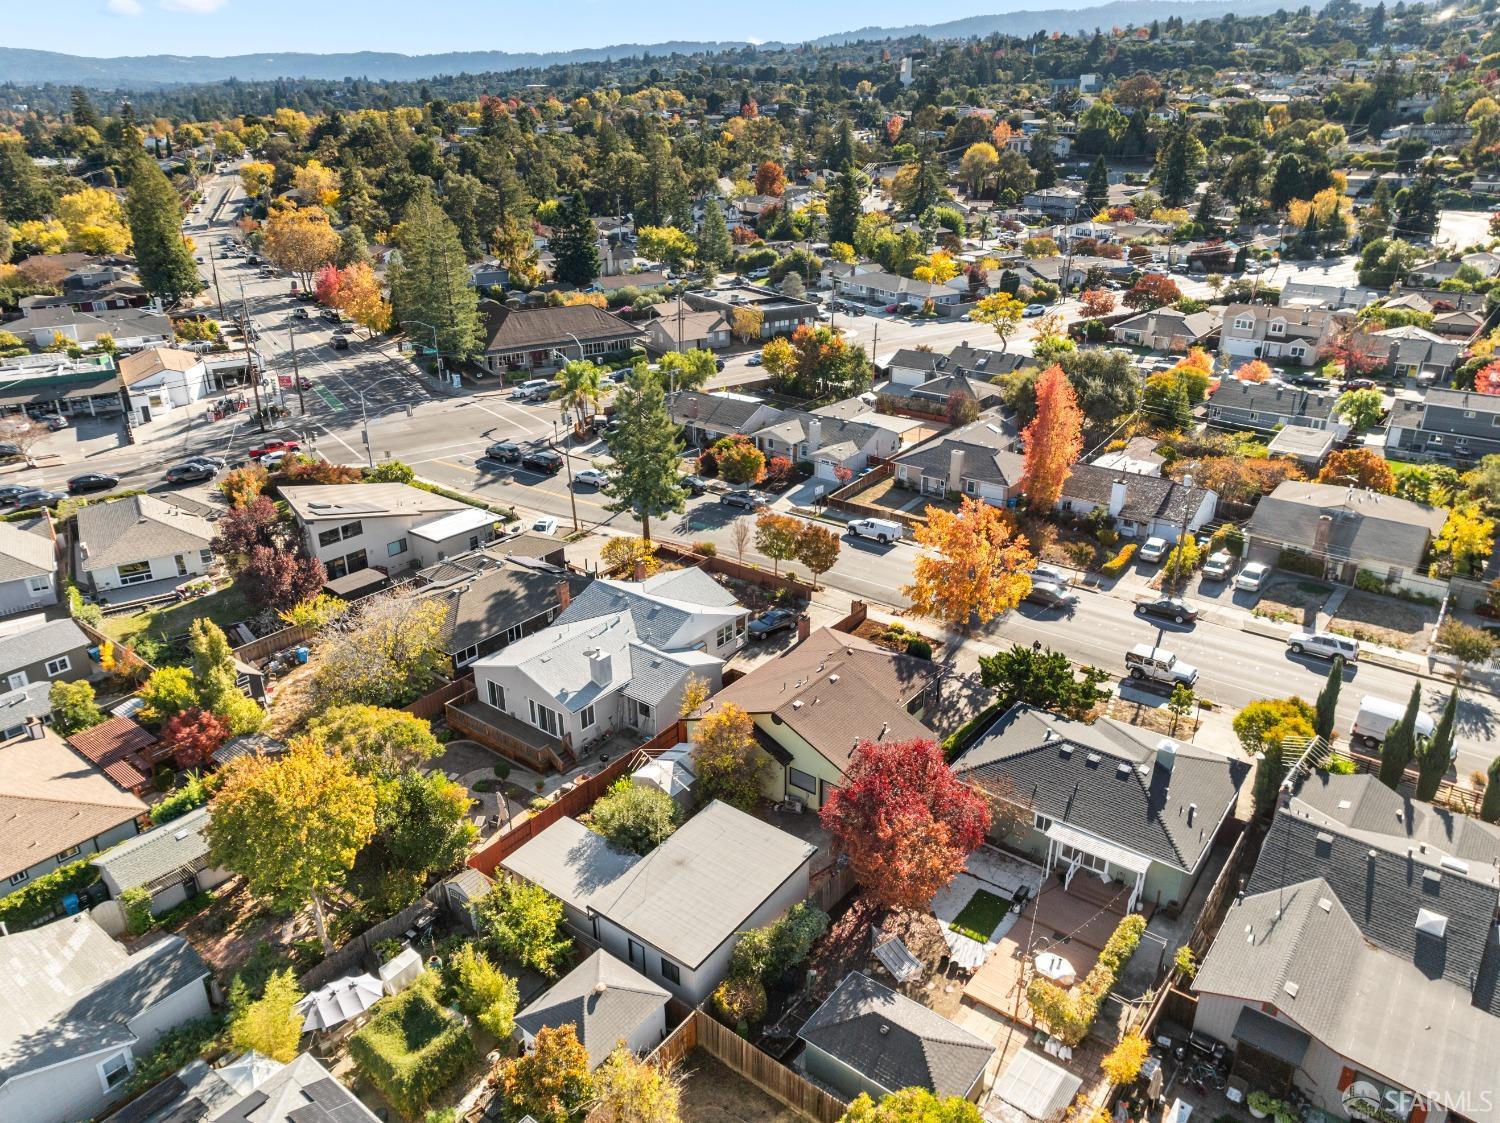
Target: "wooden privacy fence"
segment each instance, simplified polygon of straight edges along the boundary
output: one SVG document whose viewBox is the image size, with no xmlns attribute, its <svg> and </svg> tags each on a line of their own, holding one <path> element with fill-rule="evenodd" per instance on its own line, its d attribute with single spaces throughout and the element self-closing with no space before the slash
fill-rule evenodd
<svg viewBox="0 0 1500 1123">
<path fill-rule="evenodd" d="M 274 632 L 233 649 L 233 655 L 245 663 L 254 663 L 288 647 L 309 642 L 316 636 L 316 630 L 306 626 L 292 626 Z"/>
<path fill-rule="evenodd" d="M 813 591 L 812 584 L 791 574 L 777 574 L 750 563 L 742 563 L 720 555 L 709 556 L 696 553 L 687 544 L 655 539 L 657 555 L 674 559 L 685 565 L 699 567 L 705 571 L 810 598 Z"/>
<path fill-rule="evenodd" d="M 448 683 L 408 704 L 403 709 L 417 717 L 431 720 L 443 716 L 447 703 L 461 698 L 473 688 L 472 675 L 467 675 Z"/>
<path fill-rule="evenodd" d="M 422 913 L 435 907 L 442 908 L 444 899 L 444 883 L 440 882 L 427 890 L 423 896 L 396 915 L 390 917 L 351 939 L 322 961 L 300 976 L 299 982 L 305 991 L 309 992 L 347 974 L 364 971 L 376 963 L 373 946 L 383 940 L 401 936 Z"/>
<path fill-rule="evenodd" d="M 724 1026 L 700 1009 L 684 1025 L 692 1024 L 695 1028 L 696 1044 L 737 1073 L 781 1102 L 819 1123 L 838 1123 L 846 1111 L 846 1103 L 812 1084 L 800 1075 L 763 1052 Z"/>
</svg>

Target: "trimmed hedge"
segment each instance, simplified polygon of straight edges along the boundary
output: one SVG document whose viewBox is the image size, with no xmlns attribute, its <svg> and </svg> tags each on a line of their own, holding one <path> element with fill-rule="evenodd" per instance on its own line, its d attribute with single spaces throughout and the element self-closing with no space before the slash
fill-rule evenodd
<svg viewBox="0 0 1500 1123">
<path fill-rule="evenodd" d="M 1114 985 L 1120 972 L 1137 949 L 1146 926 L 1145 918 L 1136 913 L 1123 918 L 1101 952 L 1097 962 L 1083 981 L 1071 990 L 1066 990 L 1042 977 L 1034 978 L 1027 988 L 1027 999 L 1033 1010 L 1050 1032 L 1065 1044 L 1072 1046 L 1079 1044 L 1087 1034 L 1102 1002 Z"/>
<path fill-rule="evenodd" d="M 465 1023 L 441 1006 L 436 998 L 438 975 L 430 973 L 400 994 L 380 1001 L 370 1022 L 349 1039 L 349 1053 L 361 1071 L 399 1111 L 408 1117 L 418 1117 L 437 1094 L 452 1084 L 472 1058 L 474 1045 Z"/>
<path fill-rule="evenodd" d="M 1118 576 L 1130 563 L 1138 549 L 1136 543 L 1128 543 L 1118 551 L 1115 556 L 1101 566 L 1101 572 L 1107 576 Z"/>
<path fill-rule="evenodd" d="M 60 868 L 34 880 L 22 888 L 0 899 L 0 921 L 13 931 L 30 927 L 55 915 L 64 896 L 83 889 L 97 881 L 99 876 L 98 870 L 85 858 Z"/>
</svg>

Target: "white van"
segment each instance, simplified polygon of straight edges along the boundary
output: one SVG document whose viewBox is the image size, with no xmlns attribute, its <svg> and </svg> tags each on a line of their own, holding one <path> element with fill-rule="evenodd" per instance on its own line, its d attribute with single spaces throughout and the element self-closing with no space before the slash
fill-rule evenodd
<svg viewBox="0 0 1500 1123">
<path fill-rule="evenodd" d="M 525 381 L 513 389 L 510 395 L 511 400 L 527 401 L 549 396 L 555 385 L 551 379 L 538 378 Z"/>
<path fill-rule="evenodd" d="M 1405 712 L 1405 704 L 1376 696 L 1363 696 L 1351 732 L 1351 740 L 1368 748 L 1376 748 L 1382 744 L 1390 729 L 1400 722 Z M 1435 724 L 1432 718 L 1424 712 L 1419 712 L 1416 721 L 1416 731 L 1419 736 L 1430 738 L 1435 730 Z"/>
<path fill-rule="evenodd" d="M 903 531 L 902 525 L 894 521 L 875 518 L 868 518 L 852 521 L 847 524 L 849 533 L 854 536 L 868 538 L 884 543 L 889 543 L 901 538 Z"/>
</svg>

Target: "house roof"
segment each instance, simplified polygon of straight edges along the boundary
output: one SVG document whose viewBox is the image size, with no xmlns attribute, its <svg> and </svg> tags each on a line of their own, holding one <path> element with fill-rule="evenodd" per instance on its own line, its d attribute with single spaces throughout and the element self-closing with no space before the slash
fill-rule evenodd
<svg viewBox="0 0 1500 1123">
<path fill-rule="evenodd" d="M 308 1053 L 302 1053 L 244 1095 L 207 1115 L 204 1123 L 374 1123 L 378 1119 L 354 1093 L 339 1083 L 319 1061 Z"/>
<path fill-rule="evenodd" d="M 1174 309 L 1155 309 L 1139 313 L 1115 324 L 1113 330 L 1138 330 L 1155 336 L 1181 334 L 1195 340 L 1200 339 L 1220 329 L 1223 315 L 1216 309 L 1192 313 L 1184 313 Z"/>
<path fill-rule="evenodd" d="M 1087 725 L 1019 704 L 1003 714 L 953 766 L 961 778 L 1044 815 L 1159 862 L 1187 871 L 1196 870 L 1250 771 L 1249 763 L 1151 734 L 1105 717 Z"/>
<path fill-rule="evenodd" d="M 30 683 L 23 687 L 0 694 L 0 730 L 11 728 L 33 719 L 43 719 L 51 713 L 50 691 L 51 681 L 39 681 Z"/>
<path fill-rule="evenodd" d="M 119 891 L 149 884 L 182 870 L 194 868 L 208 854 L 208 841 L 205 832 L 210 817 L 208 807 L 200 807 L 162 825 L 119 844 L 93 860 L 92 864 L 111 877 Z"/>
<path fill-rule="evenodd" d="M 712 334 L 730 332 L 731 326 L 724 312 L 716 309 L 703 311 L 684 310 L 680 322 L 674 308 L 652 320 L 650 325 L 661 332 L 671 341 L 691 341 L 704 338 Z"/>
<path fill-rule="evenodd" d="M 963 450 L 963 475 L 968 478 L 1011 486 L 1017 484 L 1023 472 L 1023 455 L 1017 450 L 1015 430 L 997 414 L 983 416 L 968 424 L 922 444 L 894 459 L 897 464 L 921 470 L 923 474 L 946 476 L 951 466 L 953 451 Z"/>
<path fill-rule="evenodd" d="M 767 408 L 765 403 L 738 394 L 708 393 L 697 391 L 680 391 L 671 398 L 670 407 L 673 420 L 681 425 L 694 425 L 719 431 L 741 432 L 758 411 Z"/>
<path fill-rule="evenodd" d="M 742 929 L 751 916 L 772 894 L 809 863 L 817 847 L 715 799 L 615 881 L 600 909 L 610 920 L 689 968 L 697 968 L 722 944 Z"/>
<path fill-rule="evenodd" d="M 142 494 L 82 507 L 76 515 L 77 539 L 83 555 L 83 572 L 94 572 L 108 567 L 205 549 L 213 539 L 212 525 L 204 518 L 150 495 Z"/>
<path fill-rule="evenodd" d="M 0 522 L 0 583 L 54 573 L 57 568 L 54 544 L 50 534 L 42 533 L 7 522 Z M 39 528 L 44 529 L 46 524 L 39 524 Z"/>
<path fill-rule="evenodd" d="M 164 936 L 132 955 L 110 937 L 88 913 L 82 913 L 36 928 L 0 937 L 0 1084 L 22 1074 L 137 1041 L 128 1023 L 162 1000 L 209 974 L 194 948 L 177 935 Z"/>
<path fill-rule="evenodd" d="M 75 751 L 103 770 L 106 775 L 123 789 L 134 790 L 145 784 L 152 768 L 143 755 L 144 751 L 157 743 L 157 738 L 128 716 L 116 716 L 88 729 L 70 735 L 66 741 Z"/>
<path fill-rule="evenodd" d="M 1113 484 L 1122 480 L 1126 486 L 1125 502 L 1119 514 L 1124 519 L 1140 523 L 1158 520 L 1180 523 L 1200 506 L 1209 492 L 1200 486 L 1189 489 L 1186 485 L 1164 477 L 1121 472 L 1092 465 L 1080 464 L 1074 466 L 1062 489 L 1062 498 L 1107 506 L 1111 499 Z"/>
<path fill-rule="evenodd" d="M 376 517 L 411 515 L 444 514 L 472 509 L 472 505 L 448 498 L 403 483 L 358 483 L 336 485 L 283 487 L 281 494 L 297 518 L 305 524 L 323 521 L 347 521 L 365 516 Z"/>
<path fill-rule="evenodd" d="M 1260 383 L 1242 381 L 1238 379 L 1223 379 L 1208 401 L 1210 409 L 1228 409 L 1266 414 L 1272 417 L 1284 417 L 1326 419 L 1332 414 L 1338 396 L 1287 386 L 1269 381 Z"/>
<path fill-rule="evenodd" d="M 1285 480 L 1257 505 L 1248 526 L 1253 537 L 1297 547 L 1340 560 L 1365 561 L 1414 569 L 1421 564 L 1429 539 L 1440 531 L 1446 519 L 1445 511 L 1394 496 L 1337 485 Z M 1326 546 L 1319 546 L 1319 523 L 1326 515 L 1329 519 L 1326 530 Z"/>
<path fill-rule="evenodd" d="M 72 618 L 64 617 L 21 631 L 0 637 L 0 672 L 8 673 L 21 668 L 45 662 L 58 656 L 75 652 L 91 643 Z"/>
<path fill-rule="evenodd" d="M 642 329 L 603 309 L 587 304 L 553 307 L 511 308 L 486 300 L 479 307 L 485 318 L 485 351 L 504 353 L 571 345 L 570 334 L 583 342 L 634 338 L 643 334 Z"/>
<path fill-rule="evenodd" d="M 615 849 L 604 838 L 569 817 L 563 817 L 527 841 L 501 863 L 506 870 L 545 889 L 564 903 L 580 911 L 591 909 L 602 912 L 618 893 L 629 872 L 640 860 L 638 855 Z"/>
<path fill-rule="evenodd" d="M 568 608 L 557 616 L 555 624 L 563 625 L 625 613 L 630 616 L 638 640 L 666 651 L 691 638 L 683 634 L 684 627 L 697 618 L 720 620 L 731 619 L 743 612 L 732 594 L 701 569 L 689 568 L 658 573 L 640 582 L 599 578 L 573 598 Z"/>
<path fill-rule="evenodd" d="M 8 877 L 103 834 L 144 814 L 148 808 L 137 796 L 121 790 L 98 769 L 85 764 L 49 729 L 41 738 L 18 740 L 3 749 L 5 766 L 0 772 L 0 877 Z"/>
<path fill-rule="evenodd" d="M 131 386 L 142 380 L 160 373 L 186 373 L 201 364 L 201 358 L 191 351 L 165 347 L 155 347 L 126 356 L 119 361 L 118 367 L 120 379 L 124 385 Z"/>
<path fill-rule="evenodd" d="M 930 662 L 894 653 L 855 636 L 822 628 L 780 657 L 766 661 L 717 693 L 695 716 L 700 717 L 729 702 L 739 706 L 750 715 L 769 714 L 773 723 L 786 725 L 840 770 L 847 766 L 855 743 L 862 738 L 901 740 L 932 737 L 932 733 L 908 712 L 907 706 L 931 687 L 937 676 Z"/>
<path fill-rule="evenodd" d="M 789 409 L 781 413 L 775 420 L 756 431 L 752 436 L 759 439 L 771 438 L 792 446 L 804 441 L 814 446 L 809 450 L 813 453 L 843 443 L 851 443 L 862 448 L 884 431 L 880 427 L 861 420 Z M 820 432 L 815 442 L 812 433 L 815 425 Z"/>
<path fill-rule="evenodd" d="M 536 618 L 559 604 L 558 585 L 567 583 L 573 591 L 582 591 L 589 579 L 556 571 L 541 571 L 486 558 L 495 568 L 467 569 L 443 563 L 433 570 L 445 570 L 433 584 L 421 589 L 419 595 L 440 599 L 448 609 L 445 627 L 449 652 L 459 652 Z"/>
<path fill-rule="evenodd" d="M 924 1087 L 943 1097 L 967 1098 L 995 1052 L 995 1046 L 929 1008 L 887 988 L 857 970 L 849 974 L 802 1027 L 800 1038 L 890 1092 L 909 1087 Z"/>
<path fill-rule="evenodd" d="M 597 950 L 517 1015 L 516 1026 L 534 1037 L 542 1028 L 573 1025 L 579 1041 L 588 1052 L 591 1070 L 601 1064 L 620 1040 L 628 1041 L 639 1027 L 669 1001 L 670 993 L 604 950 Z"/>
</svg>

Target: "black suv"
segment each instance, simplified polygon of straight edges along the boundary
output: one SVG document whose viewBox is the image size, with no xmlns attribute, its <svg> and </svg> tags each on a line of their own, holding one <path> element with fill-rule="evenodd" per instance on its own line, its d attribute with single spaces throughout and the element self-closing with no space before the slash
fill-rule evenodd
<svg viewBox="0 0 1500 1123">
<path fill-rule="evenodd" d="M 500 441 L 489 445 L 486 449 L 484 454 L 485 458 L 505 462 L 518 462 L 521 456 L 521 451 L 518 445 L 511 441 Z"/>
<path fill-rule="evenodd" d="M 520 466 L 528 470 L 548 475 L 554 475 L 562 469 L 564 463 L 562 455 L 551 449 L 541 449 L 526 454 L 520 461 Z"/>
</svg>

